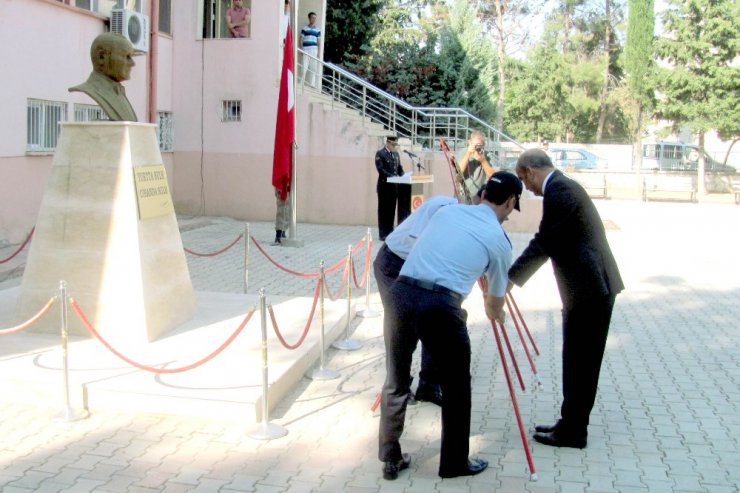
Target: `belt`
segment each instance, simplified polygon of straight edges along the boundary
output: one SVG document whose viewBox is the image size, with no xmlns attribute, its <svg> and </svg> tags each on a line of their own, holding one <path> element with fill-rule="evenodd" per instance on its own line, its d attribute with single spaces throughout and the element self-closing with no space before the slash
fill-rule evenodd
<svg viewBox="0 0 740 493">
<path fill-rule="evenodd" d="M 449 296 L 460 302 L 464 301 L 464 296 L 461 294 L 441 285 L 427 281 L 423 281 L 405 276 L 399 276 L 397 280 L 405 284 L 429 291 L 441 293 Z"/>
</svg>

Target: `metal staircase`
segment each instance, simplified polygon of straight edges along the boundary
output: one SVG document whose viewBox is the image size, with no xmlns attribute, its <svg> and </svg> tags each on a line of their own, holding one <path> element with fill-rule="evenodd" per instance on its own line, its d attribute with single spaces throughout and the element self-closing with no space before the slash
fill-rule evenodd
<svg viewBox="0 0 740 493">
<path fill-rule="evenodd" d="M 304 92 L 314 91 L 327 97 L 327 104 L 338 111 L 351 110 L 360 116 L 363 122 L 379 124 L 390 134 L 395 134 L 404 139 L 408 139 L 412 146 L 426 150 L 440 151 L 439 137 L 444 138 L 453 151 L 465 148 L 470 133 L 475 130 L 483 132 L 486 137 L 488 150 L 493 152 L 501 168 L 508 168 L 524 148 L 521 144 L 491 125 L 461 108 L 431 107 L 416 107 L 378 88 L 367 81 L 334 64 L 325 62 L 306 53 L 299 49 L 297 83 Z M 314 77 L 315 84 L 311 87 L 302 76 L 305 63 L 316 68 L 320 77 Z"/>
</svg>

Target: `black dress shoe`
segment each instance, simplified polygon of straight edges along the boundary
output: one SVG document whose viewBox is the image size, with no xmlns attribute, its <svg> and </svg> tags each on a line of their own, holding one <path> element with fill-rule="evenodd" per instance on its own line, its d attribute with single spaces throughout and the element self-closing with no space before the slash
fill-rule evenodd
<svg viewBox="0 0 740 493">
<path fill-rule="evenodd" d="M 556 431 L 546 433 L 534 433 L 533 438 L 540 443 L 546 445 L 558 447 L 567 447 L 583 449 L 587 444 L 587 439 L 585 435 L 579 436 L 570 435 Z"/>
<path fill-rule="evenodd" d="M 557 428 L 558 427 L 558 423 L 556 423 L 552 425 L 536 425 L 534 429 L 535 429 L 536 432 L 541 433 L 550 433 L 554 432 Z"/>
<path fill-rule="evenodd" d="M 437 391 L 425 389 L 417 389 L 415 396 L 415 401 L 423 401 L 430 402 L 438 406 L 442 407 L 442 395 L 440 391 Z"/>
<path fill-rule="evenodd" d="M 481 459 L 469 459 L 467 465 L 461 469 L 445 470 L 440 469 L 439 476 L 443 478 L 451 478 L 463 476 L 471 476 L 476 475 L 484 471 L 488 466 L 488 461 Z"/>
<path fill-rule="evenodd" d="M 408 468 L 411 462 L 409 454 L 403 452 L 401 459 L 396 461 L 392 461 L 384 462 L 383 471 L 383 478 L 387 480 L 393 480 L 397 479 L 399 472 Z"/>
</svg>

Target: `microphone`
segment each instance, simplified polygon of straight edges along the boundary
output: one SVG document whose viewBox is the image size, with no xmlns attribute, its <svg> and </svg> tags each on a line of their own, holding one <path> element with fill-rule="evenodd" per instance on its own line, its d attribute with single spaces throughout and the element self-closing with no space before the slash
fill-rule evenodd
<svg viewBox="0 0 740 493">
<path fill-rule="evenodd" d="M 417 158 L 419 157 L 415 154 L 407 150 L 403 150 L 403 152 L 410 156 L 412 158 Z"/>
</svg>

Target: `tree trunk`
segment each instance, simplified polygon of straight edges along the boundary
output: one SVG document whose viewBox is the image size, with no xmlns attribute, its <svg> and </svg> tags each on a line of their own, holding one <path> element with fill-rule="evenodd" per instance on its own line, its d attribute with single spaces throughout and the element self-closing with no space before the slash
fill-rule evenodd
<svg viewBox="0 0 740 493">
<path fill-rule="evenodd" d="M 601 144 L 605 124 L 607 116 L 607 100 L 609 88 L 611 53 L 611 30 L 610 7 L 610 0 L 605 0 L 605 17 L 606 21 L 605 30 L 605 41 L 606 63 L 604 74 L 604 79 L 600 96 L 599 118 L 596 135 L 596 142 Z"/>
<path fill-rule="evenodd" d="M 697 168 L 698 170 L 698 179 L 697 183 L 698 187 L 698 195 L 701 196 L 705 195 L 706 191 L 704 178 L 705 176 L 705 165 L 704 142 L 704 130 L 698 130 L 698 135 L 699 159 Z"/>
<path fill-rule="evenodd" d="M 635 120 L 632 137 L 633 145 L 632 151 L 633 165 L 633 169 L 635 169 L 639 178 L 642 166 L 642 144 L 641 140 L 642 134 L 642 120 L 643 106 L 638 102 L 636 102 L 635 115 Z"/>
<path fill-rule="evenodd" d="M 497 102 L 496 126 L 499 130 L 503 130 L 503 119 L 506 84 L 506 69 L 505 65 L 506 59 L 505 47 L 504 24 L 503 18 L 504 12 L 502 4 L 502 0 L 495 0 L 496 19 L 497 41 L 498 46 L 497 50 L 498 60 L 498 66 L 499 88 Z"/>
</svg>

